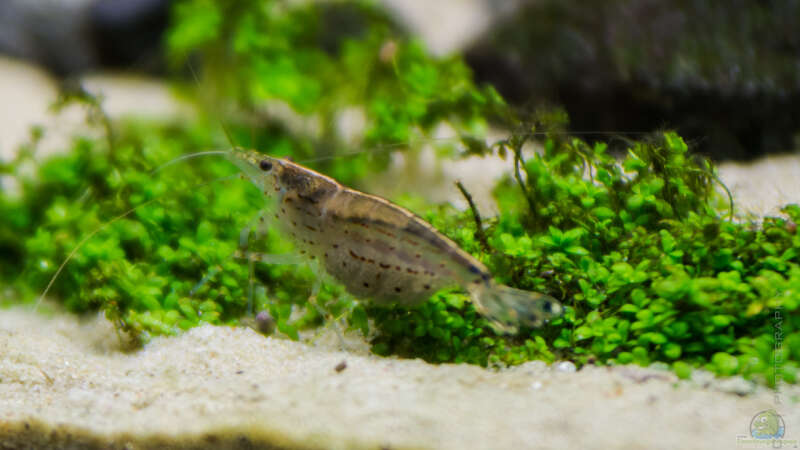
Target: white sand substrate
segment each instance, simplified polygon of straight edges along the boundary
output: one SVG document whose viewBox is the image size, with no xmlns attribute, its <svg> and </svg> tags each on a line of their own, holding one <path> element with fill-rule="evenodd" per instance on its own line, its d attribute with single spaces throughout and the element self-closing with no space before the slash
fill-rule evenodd
<svg viewBox="0 0 800 450">
<path fill-rule="evenodd" d="M 141 350 L 128 353 L 119 350 L 117 337 L 105 318 L 58 315 L 51 319 L 22 309 L 0 311 L 0 446 L 47 443 L 50 448 L 66 448 L 77 443 L 97 448 L 226 447 L 272 446 L 280 448 L 448 448 L 456 449 L 568 448 L 734 448 L 738 435 L 747 435 L 750 421 L 757 412 L 776 407 L 773 392 L 738 379 L 718 380 L 698 372 L 694 381 L 678 381 L 670 372 L 636 367 L 586 367 L 576 373 L 570 363 L 550 366 L 537 361 L 501 371 L 466 365 L 432 365 L 421 361 L 378 357 L 262 336 L 247 328 L 202 326 L 175 338 L 157 338 Z M 800 432 L 800 408 L 790 404 L 798 389 L 786 386 L 780 396 L 787 405 L 778 408 L 792 436 Z"/>
</svg>

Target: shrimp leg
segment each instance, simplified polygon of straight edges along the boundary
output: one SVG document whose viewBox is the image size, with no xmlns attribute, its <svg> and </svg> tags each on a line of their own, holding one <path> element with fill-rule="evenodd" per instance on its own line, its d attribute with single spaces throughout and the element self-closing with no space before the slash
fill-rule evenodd
<svg viewBox="0 0 800 450">
<path fill-rule="evenodd" d="M 271 264 L 291 265 L 305 263 L 304 259 L 296 255 L 288 254 L 270 254 L 248 251 L 253 233 L 257 241 L 266 235 L 268 229 L 264 221 L 265 213 L 262 212 L 252 219 L 240 232 L 239 248 L 233 252 L 231 256 L 235 259 L 243 259 L 248 261 L 248 270 L 249 274 L 248 289 L 248 297 L 247 310 L 248 314 L 252 313 L 253 303 L 255 278 L 254 273 L 254 266 L 256 262 Z M 223 268 L 219 265 L 215 265 L 190 291 L 190 296 L 195 294 L 201 287 L 219 273 Z"/>
</svg>

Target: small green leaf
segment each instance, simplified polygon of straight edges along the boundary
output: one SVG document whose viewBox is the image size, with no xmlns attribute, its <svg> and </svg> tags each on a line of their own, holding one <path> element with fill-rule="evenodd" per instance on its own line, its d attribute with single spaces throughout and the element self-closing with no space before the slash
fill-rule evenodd
<svg viewBox="0 0 800 450">
<path fill-rule="evenodd" d="M 592 329 L 586 326 L 582 326 L 577 329 L 576 329 L 574 333 L 576 341 L 577 340 L 583 340 L 588 338 L 593 337 Z"/>
<path fill-rule="evenodd" d="M 712 357 L 711 361 L 714 366 L 718 374 L 725 375 L 731 375 L 735 373 L 739 363 L 737 359 L 729 354 L 724 352 L 716 352 Z"/>
<path fill-rule="evenodd" d="M 616 213 L 611 209 L 605 206 L 597 207 L 592 210 L 592 214 L 599 219 L 602 220 L 612 219 L 616 217 Z"/>
<path fill-rule="evenodd" d="M 628 209 L 633 210 L 639 210 L 643 206 L 644 202 L 644 197 L 639 194 L 635 194 L 627 199 L 627 205 Z"/>
<path fill-rule="evenodd" d="M 561 338 L 556 338 L 553 343 L 554 348 L 566 348 L 571 346 L 570 342 L 568 340 Z"/>
<path fill-rule="evenodd" d="M 584 256 L 589 255 L 589 251 L 584 248 L 580 246 L 571 246 L 565 249 L 566 253 L 577 256 Z"/>
<path fill-rule="evenodd" d="M 724 327 L 728 326 L 731 322 L 731 316 L 725 315 L 716 315 L 711 318 L 712 323 L 717 327 Z"/>
<path fill-rule="evenodd" d="M 616 360 L 621 364 L 630 364 L 634 359 L 633 354 L 629 352 L 620 352 L 617 356 Z"/>
<path fill-rule="evenodd" d="M 666 357 L 673 360 L 678 358 L 681 356 L 682 350 L 681 346 L 675 343 L 667 343 L 664 347 L 663 352 Z"/>
<path fill-rule="evenodd" d="M 366 310 L 360 304 L 353 309 L 350 320 L 353 327 L 360 330 L 364 336 L 367 336 L 369 331 L 369 327 Z"/>
<path fill-rule="evenodd" d="M 673 365 L 673 370 L 677 376 L 681 379 L 687 379 L 691 378 L 692 371 L 692 367 L 688 364 L 682 361 L 676 361 Z"/>
</svg>

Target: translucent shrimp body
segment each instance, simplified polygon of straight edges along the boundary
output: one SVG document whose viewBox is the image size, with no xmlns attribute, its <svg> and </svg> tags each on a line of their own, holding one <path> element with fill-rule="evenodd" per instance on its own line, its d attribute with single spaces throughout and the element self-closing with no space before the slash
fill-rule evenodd
<svg viewBox="0 0 800 450">
<path fill-rule="evenodd" d="M 543 294 L 515 289 L 495 283 L 486 267 L 415 214 L 384 199 L 345 187 L 328 177 L 288 160 L 266 156 L 257 152 L 237 149 L 225 154 L 264 194 L 277 198 L 273 214 L 278 227 L 294 240 L 300 253 L 317 261 L 354 296 L 381 305 L 415 306 L 423 302 L 439 289 L 457 285 L 468 291 L 478 310 L 500 331 L 515 333 L 520 325 L 536 326 L 561 313 L 561 305 L 553 298 Z"/>
</svg>

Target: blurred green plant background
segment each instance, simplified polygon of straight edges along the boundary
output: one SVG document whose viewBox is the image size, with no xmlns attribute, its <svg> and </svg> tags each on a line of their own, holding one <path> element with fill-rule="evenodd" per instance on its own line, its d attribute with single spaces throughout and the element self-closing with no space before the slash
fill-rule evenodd
<svg viewBox="0 0 800 450">
<path fill-rule="evenodd" d="M 552 294 L 567 307 L 564 315 L 539 329 L 524 329 L 518 336 L 497 336 L 460 291 L 443 290 L 418 309 L 382 308 L 356 302 L 335 284 L 324 285 L 319 301 L 334 315 L 345 314 L 348 326 L 371 334 L 373 352 L 423 358 L 430 361 L 499 365 L 566 358 L 580 364 L 667 364 L 682 378 L 701 367 L 721 375 L 741 375 L 772 386 L 781 380 L 795 383 L 800 352 L 800 263 L 799 206 L 786 205 L 785 216 L 748 224 L 730 219 L 730 204 L 711 164 L 694 156 L 676 133 L 660 132 L 639 141 L 626 141 L 623 155 L 612 155 L 604 142 L 588 143 L 563 133 L 568 118 L 557 110 L 524 114 L 509 107 L 491 86 L 477 86 L 460 57 L 432 58 L 421 43 L 401 32 L 373 2 L 290 3 L 275 0 L 235 1 L 188 0 L 176 3 L 167 40 L 167 56 L 175 71 L 175 90 L 195 106 L 194 118 L 169 122 L 137 120 L 108 121 L 98 100 L 80 89 L 64 93 L 62 104 L 83 103 L 89 122 L 104 130 L 104 139 L 76 137 L 67 152 L 41 161 L 36 146 L 44 130 L 33 130 L 30 143 L 0 167 L 4 182 L 0 197 L 0 271 L 3 303 L 34 303 L 67 255 L 73 255 L 48 294 L 74 312 L 101 310 L 120 328 L 143 342 L 155 335 L 171 335 L 200 324 L 237 324 L 248 315 L 248 266 L 232 258 L 242 229 L 266 204 L 259 191 L 235 177 L 236 169 L 220 158 L 199 158 L 164 167 L 173 158 L 202 150 L 231 147 L 221 125 L 225 125 L 234 144 L 293 158 L 356 188 L 385 170 L 394 151 L 418 152 L 421 145 L 435 143 L 440 159 L 476 154 L 504 157 L 510 172 L 493 190 L 501 214 L 484 218 L 481 236 L 471 213 L 409 197 L 397 198 L 486 264 L 503 284 Z M 297 340 L 300 331 L 325 324 L 315 309 L 304 307 L 314 275 L 306 267 L 257 265 L 254 311 L 269 310 L 281 334 Z M 348 136 L 339 126 L 343 112 L 358 111 L 364 125 L 357 137 Z M 291 245 L 271 230 L 259 245 L 271 253 L 291 252 Z M 487 144 L 482 136 L 490 125 L 512 130 L 508 138 Z M 435 141 L 435 131 L 445 123 L 458 139 Z M 534 155 L 522 151 L 531 140 L 542 150 Z"/>
</svg>

